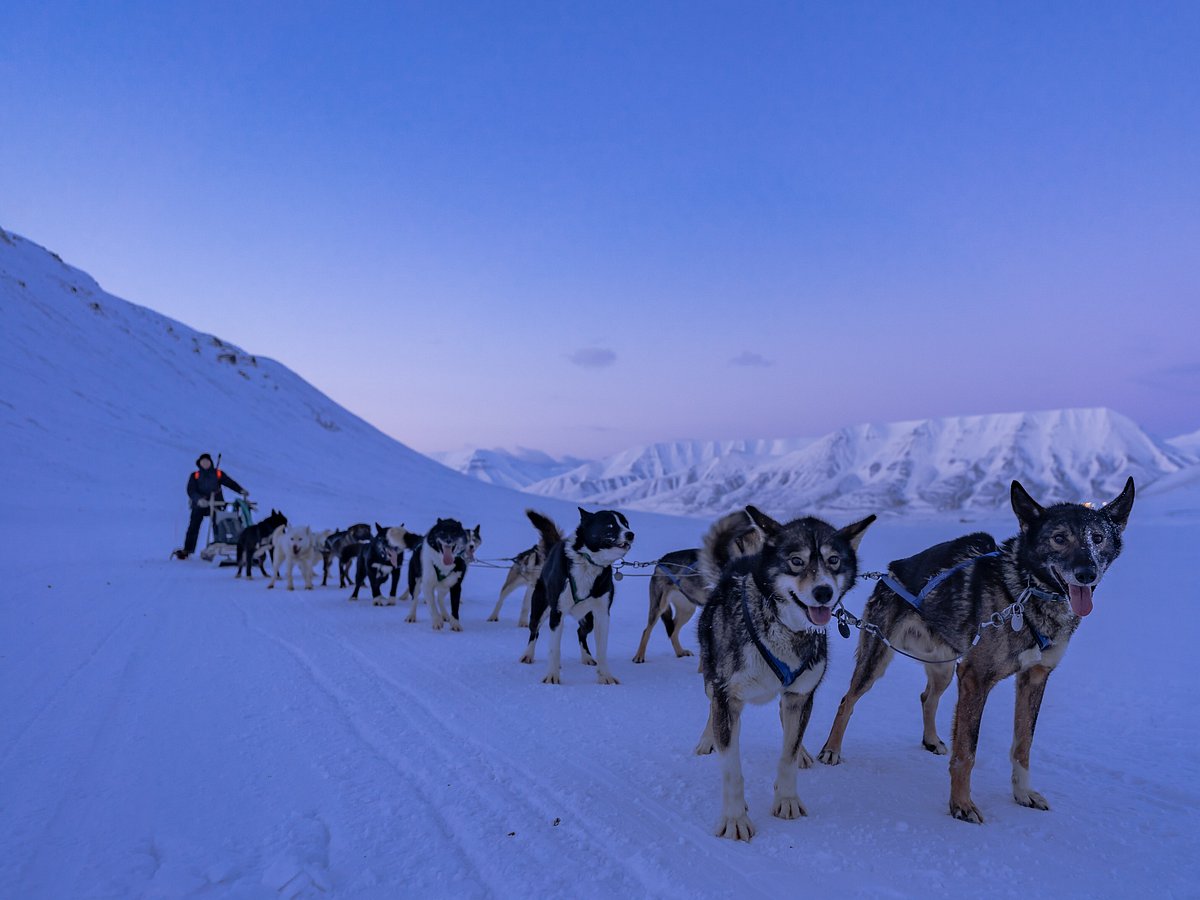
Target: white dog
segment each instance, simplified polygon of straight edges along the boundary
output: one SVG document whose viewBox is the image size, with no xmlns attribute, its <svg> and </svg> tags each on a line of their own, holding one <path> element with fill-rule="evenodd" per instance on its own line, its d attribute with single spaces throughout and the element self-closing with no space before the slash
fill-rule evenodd
<svg viewBox="0 0 1200 900">
<path fill-rule="evenodd" d="M 271 539 L 272 543 L 273 574 L 267 589 L 272 589 L 286 567 L 287 590 L 294 590 L 293 575 L 293 567 L 299 564 L 306 590 L 312 590 L 315 565 L 321 558 L 321 545 L 330 532 L 312 532 L 309 526 L 299 526 L 281 525 L 274 532 Z"/>
</svg>

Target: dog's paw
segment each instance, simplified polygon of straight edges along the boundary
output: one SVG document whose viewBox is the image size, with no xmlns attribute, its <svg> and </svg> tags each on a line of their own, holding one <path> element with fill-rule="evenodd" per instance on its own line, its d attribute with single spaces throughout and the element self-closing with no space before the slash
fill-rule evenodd
<svg viewBox="0 0 1200 900">
<path fill-rule="evenodd" d="M 984 818 L 980 811 L 969 798 L 963 802 L 959 802 L 952 799 L 949 805 L 950 813 L 953 818 L 963 821 L 976 824 L 983 824 Z"/>
<path fill-rule="evenodd" d="M 293 585 L 288 585 L 287 588 L 288 591 L 294 591 L 295 589 Z"/>
<path fill-rule="evenodd" d="M 933 743 L 922 740 L 922 745 L 924 749 L 933 754 L 943 756 L 948 754 L 948 748 L 940 739 Z"/>
<path fill-rule="evenodd" d="M 494 615 L 488 617 L 486 621 L 491 622 L 497 622 L 499 621 L 498 616 Z"/>
<path fill-rule="evenodd" d="M 1023 791 L 1014 791 L 1014 798 L 1017 803 L 1025 807 L 1046 811 L 1050 808 L 1045 798 L 1037 792 L 1030 790 Z"/>
<path fill-rule="evenodd" d="M 796 760 L 798 769 L 808 769 L 814 767 L 814 759 L 802 745 L 799 749 Z"/>
<path fill-rule="evenodd" d="M 545 676 L 542 681 L 543 684 L 560 685 L 561 683 L 561 678 L 558 672 L 550 673 Z"/>
<path fill-rule="evenodd" d="M 417 619 L 415 613 L 412 613 L 405 618 L 405 623 L 416 623 Z"/>
<path fill-rule="evenodd" d="M 632 662 L 636 664 L 645 664 L 645 657 L 639 654 L 640 655 L 636 655 L 632 658 Z"/>
<path fill-rule="evenodd" d="M 797 796 L 776 796 L 773 803 L 772 815 L 782 819 L 795 819 L 807 815 L 807 811 Z"/>
<path fill-rule="evenodd" d="M 391 607 L 396 605 L 396 600 L 394 598 L 388 599 L 384 605 Z"/>
<path fill-rule="evenodd" d="M 690 650 L 686 648 L 676 653 L 677 658 L 689 657 L 694 656 L 694 653 Z"/>
<path fill-rule="evenodd" d="M 441 631 L 443 627 L 443 622 L 440 620 L 434 620 L 431 624 L 433 630 L 437 631 Z"/>
<path fill-rule="evenodd" d="M 527 652 L 521 658 L 520 656 L 519 662 L 523 664 L 531 664 L 535 661 L 532 653 Z"/>
<path fill-rule="evenodd" d="M 588 666 L 597 666 L 597 662 L 590 654 L 582 653 L 581 656 L 581 664 Z"/>
<path fill-rule="evenodd" d="M 715 746 L 713 740 L 705 734 L 694 748 L 694 755 L 709 755 L 715 752 Z"/>
<path fill-rule="evenodd" d="M 462 632 L 463 630 L 461 625 L 458 620 L 451 620 L 451 630 L 454 632 Z"/>
<path fill-rule="evenodd" d="M 599 672 L 598 674 L 597 683 L 603 685 L 616 685 L 621 683 L 619 681 L 615 676 L 608 672 Z"/>
<path fill-rule="evenodd" d="M 838 765 L 842 762 L 842 758 L 840 752 L 829 747 L 825 747 L 819 753 L 817 759 L 823 764 L 833 766 Z"/>
<path fill-rule="evenodd" d="M 517 621 L 517 627 L 524 629 L 529 627 L 529 621 L 523 619 Z"/>
<path fill-rule="evenodd" d="M 267 589 L 270 590 L 274 589 L 275 585 L 272 583 L 267 585 Z"/>
<path fill-rule="evenodd" d="M 719 819 L 714 832 L 715 836 L 728 839 L 749 842 L 755 834 L 755 828 L 746 813 L 735 816 L 724 815 Z"/>
<path fill-rule="evenodd" d="M 384 602 L 381 598 L 377 598 L 373 600 L 373 605 L 379 607 L 384 606 Z"/>
</svg>

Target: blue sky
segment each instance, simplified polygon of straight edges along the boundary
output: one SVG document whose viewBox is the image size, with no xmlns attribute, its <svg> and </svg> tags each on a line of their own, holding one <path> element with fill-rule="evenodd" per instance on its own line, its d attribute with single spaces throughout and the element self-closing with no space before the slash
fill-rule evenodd
<svg viewBox="0 0 1200 900">
<path fill-rule="evenodd" d="M 855 422 L 1074 406 L 1111 405 L 1164 437 L 1200 428 L 1200 77 L 1200 4 L 803 4 L 443 4 L 9 3 L 0 8 L 1 224 L 55 250 L 111 291 L 287 364 L 346 406 L 419 450 L 518 444 L 590 457 L 639 442 L 677 438 L 812 435 Z"/>
</svg>

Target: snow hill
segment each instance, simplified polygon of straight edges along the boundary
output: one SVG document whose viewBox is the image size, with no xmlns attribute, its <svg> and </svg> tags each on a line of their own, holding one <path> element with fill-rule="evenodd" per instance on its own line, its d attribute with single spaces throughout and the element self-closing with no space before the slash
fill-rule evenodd
<svg viewBox="0 0 1200 900">
<path fill-rule="evenodd" d="M 546 496 L 681 515 L 713 517 L 751 503 L 781 516 L 803 510 L 854 515 L 867 512 L 929 515 L 949 513 L 993 514 L 1007 505 L 1011 479 L 1018 478 L 1037 496 L 1065 500 L 1095 499 L 1114 495 L 1129 474 L 1144 485 L 1195 463 L 1194 455 L 1154 439 L 1126 417 L 1107 409 L 1070 409 L 1053 411 L 960 417 L 847 427 L 815 440 L 798 442 L 694 442 L 638 448 L 528 486 L 526 490 Z"/>
<path fill-rule="evenodd" d="M 541 451 L 523 448 L 511 451 L 500 448 L 487 449 L 471 449 L 430 454 L 431 458 L 456 471 L 483 482 L 521 490 L 534 483 L 553 477 L 582 465 L 586 461 L 570 457 L 557 459 Z"/>
<path fill-rule="evenodd" d="M 1167 442 L 1169 445 L 1194 459 L 1200 460 L 1200 430 L 1188 434 L 1169 439 Z"/>
<path fill-rule="evenodd" d="M 1196 757 L 1200 687 L 1186 664 L 1197 642 L 1195 581 L 1177 578 L 1200 537 L 1200 522 L 1135 505 L 1124 554 L 1096 592 L 1096 605 L 1049 684 L 1033 750 L 1033 783 L 1051 802 L 1051 813 L 1016 807 L 1009 787 L 1012 679 L 995 689 L 983 720 L 973 790 L 988 824 L 972 827 L 949 819 L 947 761 L 921 750 L 917 697 L 926 681 L 921 666 L 899 659 L 859 706 L 846 739 L 844 765 L 800 771 L 798 788 L 810 816 L 786 823 L 769 815 L 781 731 L 775 707 L 747 709 L 740 737 L 749 811 L 760 830 L 751 845 L 713 838 L 720 793 L 719 761 L 691 754 L 708 709 L 693 659 L 675 659 L 659 626 L 644 666 L 629 661 L 647 618 L 645 579 L 627 578 L 618 584 L 609 657 L 621 685 L 600 687 L 565 639 L 563 686 L 544 686 L 545 637 L 533 668 L 516 663 L 528 634 L 514 626 L 520 595 L 510 597 L 498 624 L 486 622 L 505 572 L 473 566 L 465 585 L 462 634 L 404 622 L 405 609 L 347 603 L 347 590 L 273 591 L 197 561 L 167 561 L 182 529 L 184 481 L 198 450 L 225 451 L 226 466 L 258 499 L 316 527 L 374 519 L 424 528 L 439 514 L 482 523 L 485 558 L 514 554 L 534 539 L 521 511 L 531 497 L 468 479 L 407 449 L 333 403 L 287 368 L 104 293 L 92 280 L 26 240 L 0 232 L 0 439 L 7 478 L 0 536 L 7 562 L 0 605 L 0 898 L 73 897 L 681 897 L 774 896 L 796 885 L 822 896 L 1193 896 L 1200 881 L 1200 762 Z M 869 570 L 963 531 L 958 521 L 878 522 L 864 537 L 861 564 Z M 826 682 L 817 693 L 805 745 L 819 749 L 851 672 L 853 645 L 833 635 Z M 633 513 L 637 560 L 697 543 L 705 522 Z M 569 525 L 574 505 L 542 497 L 533 501 Z M 937 728 L 949 739 L 953 688 L 942 702 Z M 1000 537 L 1013 531 L 1011 513 L 986 524 Z M 860 613 L 867 589 L 857 588 L 846 603 Z M 694 618 L 682 638 L 694 649 Z"/>
</svg>

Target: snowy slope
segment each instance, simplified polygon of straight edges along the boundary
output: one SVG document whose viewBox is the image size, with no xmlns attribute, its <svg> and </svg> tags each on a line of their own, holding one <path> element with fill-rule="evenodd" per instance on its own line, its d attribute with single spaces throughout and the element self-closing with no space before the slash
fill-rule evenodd
<svg viewBox="0 0 1200 900">
<path fill-rule="evenodd" d="M 534 483 L 553 477 L 582 465 L 584 461 L 573 457 L 555 458 L 541 451 L 523 448 L 512 451 L 499 448 L 487 449 L 471 449 L 430 454 L 431 458 L 456 471 L 480 481 L 518 490 L 523 489 Z"/>
<path fill-rule="evenodd" d="M 1200 430 L 1169 439 L 1166 443 L 1176 449 L 1196 460 L 1200 460 Z"/>
<path fill-rule="evenodd" d="M 920 514 L 959 512 L 989 515 L 1006 505 L 1011 480 L 1019 477 L 1036 495 L 1059 499 L 1091 499 L 1116 494 L 1127 475 L 1145 484 L 1195 463 L 1186 453 L 1151 438 L 1129 419 L 1105 408 L 962 417 L 847 427 L 795 449 L 767 455 L 715 453 L 701 465 L 661 466 L 638 449 L 530 486 L 530 493 L 681 515 L 713 517 L 752 502 L 780 516 L 799 510 Z"/>
<path fill-rule="evenodd" d="M 621 686 L 601 686 L 568 650 L 560 688 L 540 685 L 545 649 L 532 669 L 517 663 L 526 635 L 514 626 L 519 596 L 510 597 L 500 624 L 485 623 L 504 572 L 472 568 L 464 589 L 464 632 L 457 635 L 403 622 L 404 609 L 347 603 L 345 590 L 273 591 L 197 562 L 164 559 L 196 449 L 224 447 L 230 468 L 262 500 L 318 525 L 362 517 L 428 522 L 437 513 L 483 522 L 483 556 L 507 556 L 533 541 L 519 510 L 530 497 L 473 482 L 413 453 L 338 408 L 284 367 L 214 344 L 175 323 L 111 297 L 28 242 L 0 239 L 1 422 L 5 460 L 20 459 L 0 529 L 10 559 L 0 616 L 0 897 L 285 897 L 774 896 L 789 890 L 827 896 L 1191 896 L 1200 880 L 1199 686 L 1182 661 L 1196 644 L 1196 588 L 1174 577 L 1200 537 L 1200 525 L 1134 512 L 1125 554 L 1096 593 L 1096 605 L 1048 689 L 1034 747 L 1033 781 L 1054 807 L 1049 814 L 1018 808 L 1008 794 L 1012 681 L 997 688 L 983 721 L 974 796 L 990 819 L 978 828 L 948 818 L 946 760 L 921 751 L 917 696 L 925 682 L 920 666 L 899 660 L 859 707 L 846 739 L 846 764 L 800 772 L 799 789 L 810 818 L 788 823 L 770 817 L 771 784 L 781 738 L 775 709 L 749 709 L 741 739 L 750 811 L 761 831 L 749 846 L 711 837 L 719 799 L 718 761 L 690 754 L 707 712 L 693 659 L 676 659 L 659 629 L 645 666 L 629 662 L 646 619 L 646 580 L 623 579 L 614 606 L 612 658 Z M 958 522 L 873 525 L 861 548 L 866 569 L 962 531 Z M 633 513 L 638 560 L 697 543 L 704 522 Z M 819 749 L 849 675 L 852 646 L 833 637 L 831 670 L 818 694 L 805 744 Z M 952 692 L 942 704 L 938 727 L 948 739 Z M 574 509 L 538 497 L 564 524 Z M 998 536 L 1013 530 L 1007 514 L 993 523 Z M 858 589 L 848 603 L 859 611 L 866 591 Z"/>
</svg>

